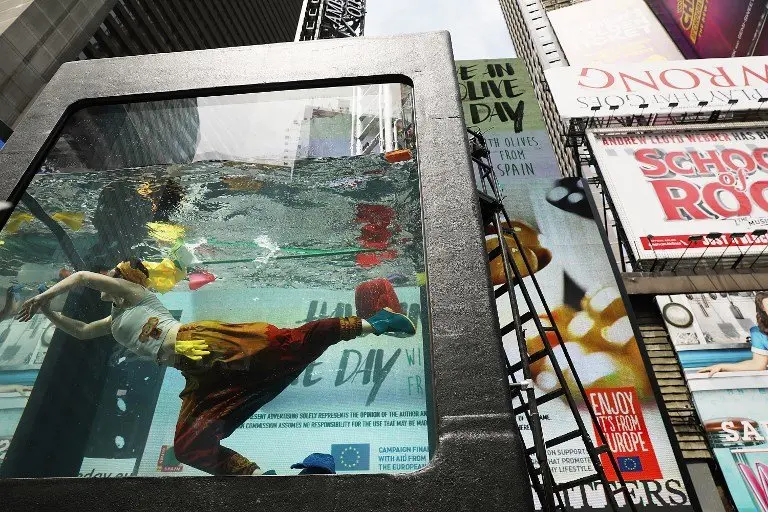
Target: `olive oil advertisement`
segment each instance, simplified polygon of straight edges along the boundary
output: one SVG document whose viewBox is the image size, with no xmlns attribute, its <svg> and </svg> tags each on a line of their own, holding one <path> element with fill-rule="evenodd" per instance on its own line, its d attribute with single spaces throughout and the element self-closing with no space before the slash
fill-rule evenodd
<svg viewBox="0 0 768 512">
<path fill-rule="evenodd" d="M 647 366 L 601 236 L 593 216 L 583 181 L 573 178 L 553 180 L 531 179 L 506 187 L 503 201 L 511 221 L 504 232 L 516 232 L 556 324 L 602 430 L 639 510 L 692 510 L 691 502 L 664 418 L 654 393 Z M 556 483 L 568 482 L 595 473 L 582 441 L 577 439 L 547 449 Z M 573 431 L 577 426 L 563 396 L 539 406 L 545 440 Z M 529 322 L 525 331 L 528 354 L 542 350 L 544 342 L 550 344 L 565 375 L 566 382 L 575 397 L 579 395 L 572 372 L 566 364 L 564 351 L 554 332 L 547 331 L 547 339 L 542 339 Z M 601 483 L 594 482 L 564 493 L 569 510 L 607 510 Z M 551 361 L 546 357 L 531 364 L 532 378 L 538 396 L 553 391 L 560 387 Z M 519 361 L 517 340 L 513 331 L 504 337 L 504 345 L 511 363 Z M 513 320 L 509 302 L 503 295 L 497 302 L 501 325 Z M 584 400 L 578 399 L 580 415 L 596 441 L 597 437 Z M 491 276 L 495 286 L 500 286 L 504 278 L 502 269 L 492 264 Z M 526 444 L 532 447 L 532 438 L 523 417 L 518 417 Z M 498 236 L 489 231 L 485 247 L 490 250 L 499 243 Z M 521 314 L 528 310 L 518 286 L 517 296 Z M 612 487 L 618 486 L 616 474 L 608 470 L 607 475 Z M 526 277 L 526 287 L 537 300 L 531 280 Z M 514 239 L 506 233 L 510 247 L 515 247 Z M 542 304 L 536 304 L 536 312 L 544 312 Z M 602 464 L 607 470 L 610 462 L 605 458 Z M 519 250 L 512 258 L 522 260 Z M 547 326 L 548 319 L 544 316 L 541 321 Z M 617 495 L 620 506 L 624 497 Z"/>
</svg>

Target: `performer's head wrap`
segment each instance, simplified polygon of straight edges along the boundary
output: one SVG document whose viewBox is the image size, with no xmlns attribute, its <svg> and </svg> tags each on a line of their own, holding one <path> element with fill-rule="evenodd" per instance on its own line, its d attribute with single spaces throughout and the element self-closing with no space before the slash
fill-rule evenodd
<svg viewBox="0 0 768 512">
<path fill-rule="evenodd" d="M 146 268 L 139 260 L 133 259 L 132 260 L 119 263 L 115 268 L 116 272 L 115 276 L 140 285 L 146 287 L 148 283 L 148 272 Z"/>
</svg>

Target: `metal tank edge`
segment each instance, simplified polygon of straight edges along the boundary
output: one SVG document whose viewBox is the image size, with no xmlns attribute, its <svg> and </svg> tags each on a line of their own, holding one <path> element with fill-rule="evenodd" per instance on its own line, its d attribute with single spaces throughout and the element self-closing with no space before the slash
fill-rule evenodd
<svg viewBox="0 0 768 512">
<path fill-rule="evenodd" d="M 395 37 L 341 39 L 185 52 L 66 63 L 33 103 L 0 154 L 0 196 L 16 203 L 68 115 L 80 107 L 94 104 L 282 89 L 392 82 L 412 83 L 414 89 L 430 309 L 431 369 L 433 404 L 430 412 L 433 458 L 427 467 L 415 473 L 399 475 L 377 474 L 306 477 L 234 478 L 218 477 L 91 479 L 52 478 L 0 480 L 0 494 L 6 511 L 54 508 L 61 511 L 113 510 L 194 510 L 236 506 L 241 509 L 332 511 L 342 507 L 360 510 L 533 510 L 533 502 L 524 460 L 522 440 L 512 418 L 507 382 L 496 338 L 500 336 L 482 240 L 480 219 L 460 104 L 449 33 L 439 32 Z M 4 211 L 0 219 L 4 224 L 10 212 Z"/>
</svg>

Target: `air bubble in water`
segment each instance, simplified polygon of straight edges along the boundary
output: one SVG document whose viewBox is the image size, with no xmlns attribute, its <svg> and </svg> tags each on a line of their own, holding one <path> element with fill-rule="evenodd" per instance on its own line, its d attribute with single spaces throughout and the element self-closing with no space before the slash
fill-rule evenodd
<svg viewBox="0 0 768 512">
<path fill-rule="evenodd" d="M 272 241 L 268 235 L 261 235 L 254 240 L 254 241 L 258 247 L 264 249 L 269 252 L 265 255 L 254 258 L 254 262 L 258 263 L 265 264 L 278 252 L 280 251 L 280 247 L 273 241 Z"/>
</svg>

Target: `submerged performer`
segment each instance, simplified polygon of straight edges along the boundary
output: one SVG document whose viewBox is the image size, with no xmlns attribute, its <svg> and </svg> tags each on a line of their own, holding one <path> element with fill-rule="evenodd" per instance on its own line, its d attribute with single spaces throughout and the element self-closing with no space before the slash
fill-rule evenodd
<svg viewBox="0 0 768 512">
<path fill-rule="evenodd" d="M 296 328 L 281 328 L 262 322 L 234 324 L 215 321 L 202 321 L 180 324 L 147 286 L 149 272 L 139 260 L 131 259 L 120 263 L 106 275 L 84 271 L 76 272 L 23 304 L 17 316 L 20 321 L 28 321 L 39 310 L 59 328 L 78 339 L 91 339 L 111 334 L 117 342 L 139 355 L 179 369 L 187 381 L 181 394 L 182 404 L 174 439 L 175 456 L 181 462 L 215 475 L 257 475 L 263 473 L 258 465 L 220 443 L 259 409 L 274 398 L 330 346 L 342 340 L 350 340 L 368 333 L 379 335 L 389 332 L 415 335 L 415 326 L 406 316 L 384 308 L 366 320 L 357 317 L 329 318 L 311 322 Z M 49 305 L 52 298 L 80 285 L 100 291 L 102 300 L 112 303 L 111 315 L 98 321 L 84 323 L 50 310 Z"/>
</svg>

